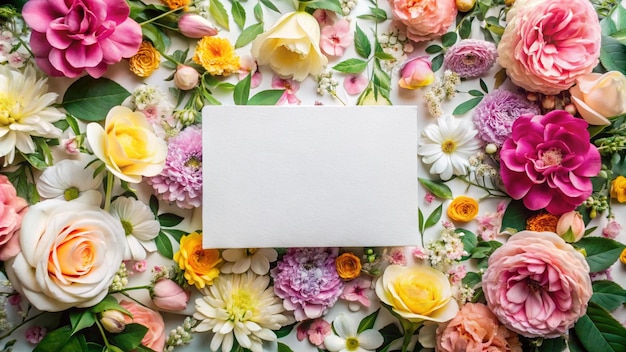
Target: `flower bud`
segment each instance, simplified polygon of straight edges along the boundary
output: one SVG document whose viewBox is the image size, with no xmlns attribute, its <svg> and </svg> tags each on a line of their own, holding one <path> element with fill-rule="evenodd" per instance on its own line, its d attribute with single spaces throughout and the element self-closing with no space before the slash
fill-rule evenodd
<svg viewBox="0 0 626 352">
<path fill-rule="evenodd" d="M 406 62 L 400 72 L 399 86 L 406 89 L 414 89 L 430 85 L 434 80 L 434 74 L 431 68 L 431 64 L 427 56 L 420 56 L 409 60 Z"/>
<path fill-rule="evenodd" d="M 485 153 L 491 155 L 496 153 L 498 149 L 497 145 L 493 143 L 490 143 L 485 146 Z"/>
<path fill-rule="evenodd" d="M 113 310 L 106 310 L 102 312 L 101 316 L 100 321 L 105 330 L 111 333 L 119 333 L 125 329 L 125 315 L 120 311 L 111 309 Z"/>
<path fill-rule="evenodd" d="M 199 80 L 199 73 L 193 68 L 189 66 L 183 65 L 179 65 L 174 75 L 174 83 L 179 89 L 184 90 L 189 90 L 194 88 L 198 84 Z"/>
<path fill-rule="evenodd" d="M 212 24 L 212 23 L 200 15 L 191 13 L 184 13 L 180 18 L 178 24 L 180 32 L 185 36 L 189 38 L 201 38 L 207 36 L 212 36 L 217 35 L 218 31 Z"/>
<path fill-rule="evenodd" d="M 184 310 L 186 307 L 190 296 L 189 292 L 183 290 L 180 286 L 170 279 L 160 279 L 155 284 L 151 294 L 152 302 L 160 309 L 171 311 L 177 311 Z"/>
<path fill-rule="evenodd" d="M 476 0 L 456 0 L 456 4 L 458 11 L 463 12 L 467 12 L 471 10 L 474 7 Z"/>
<path fill-rule="evenodd" d="M 560 236 L 564 238 L 568 242 L 576 242 L 580 240 L 583 236 L 585 232 L 585 225 L 583 220 L 581 214 L 576 211 L 572 211 L 565 213 L 560 216 L 556 226 L 556 233 Z"/>
</svg>

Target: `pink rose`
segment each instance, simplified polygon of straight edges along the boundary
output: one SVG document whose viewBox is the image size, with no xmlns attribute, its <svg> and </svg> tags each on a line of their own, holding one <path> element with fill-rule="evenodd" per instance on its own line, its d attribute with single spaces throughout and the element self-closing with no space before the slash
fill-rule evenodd
<svg viewBox="0 0 626 352">
<path fill-rule="evenodd" d="M 407 37 L 411 40 L 418 42 L 429 40 L 442 35 L 446 33 L 448 29 L 455 19 L 457 14 L 457 8 L 454 0 L 418 0 L 414 1 L 398 0 L 389 0 L 393 19 L 399 23 L 401 29 L 406 30 Z"/>
<path fill-rule="evenodd" d="M 588 265 L 583 256 L 556 234 L 552 232 L 521 231 L 510 237 L 510 239 L 493 253 L 489 259 L 488 267 L 482 279 L 482 285 L 488 306 L 501 322 L 510 329 L 526 337 L 534 337 L 555 338 L 567 332 L 581 316 L 585 314 L 588 302 L 592 294 L 592 289 Z"/>
<path fill-rule="evenodd" d="M 626 76 L 618 71 L 610 71 L 603 74 L 595 73 L 590 73 L 577 78 L 576 85 L 570 88 L 571 99 L 582 118 L 586 120 L 590 125 L 609 125 L 612 118 L 626 113 Z"/>
<path fill-rule="evenodd" d="M 184 290 L 177 284 L 173 281 L 169 279 L 160 279 L 155 284 L 151 294 L 153 303 L 159 308 L 164 310 L 175 311 L 185 310 L 190 297 L 190 292 Z"/>
<path fill-rule="evenodd" d="M 507 74 L 515 84 L 529 91 L 553 95 L 569 88 L 573 85 L 577 77 L 591 72 L 596 65 L 600 54 L 601 32 L 598 17 L 590 1 L 586 0 L 517 0 L 507 14 L 507 25 L 498 47 L 498 62 L 506 70 Z"/>
<path fill-rule="evenodd" d="M 0 175 L 0 261 L 5 261 L 14 256 L 20 251 L 19 237 L 16 234 L 20 228 L 23 217 L 28 208 L 27 202 L 23 198 L 16 196 L 16 190 L 5 175 Z"/>
<path fill-rule="evenodd" d="M 582 215 L 577 211 L 573 210 L 568 212 L 561 215 L 558 220 L 556 227 L 556 233 L 560 236 L 564 238 L 568 242 L 576 242 L 580 240 L 584 236 L 585 232 L 585 224 L 583 220 Z M 571 230 L 572 240 L 564 236 Z"/>
<path fill-rule="evenodd" d="M 141 342 L 142 345 L 156 351 L 163 351 L 165 344 L 165 325 L 162 316 L 157 312 L 134 302 L 122 300 L 120 302 L 120 306 L 128 310 L 132 314 L 132 318 L 129 316 L 125 316 L 126 320 L 126 324 L 134 323 L 142 325 L 148 328 L 148 330 Z"/>
<path fill-rule="evenodd" d="M 130 9 L 125 0 L 30 0 L 24 5 L 22 15 L 32 31 L 30 42 L 37 64 L 46 73 L 51 76 L 77 77 L 85 71 L 94 78 L 101 77 L 109 65 L 119 62 L 123 58 L 128 58 L 136 54 L 142 41 L 142 33 L 140 25 L 129 17 Z"/>
<path fill-rule="evenodd" d="M 522 347 L 517 335 L 501 325 L 494 314 L 485 305 L 478 303 L 466 303 L 460 310 L 454 318 L 448 322 L 440 324 L 436 330 L 437 342 L 437 351 L 442 352 L 522 352 Z"/>
<path fill-rule="evenodd" d="M 575 117 L 563 110 L 555 110 L 543 115 L 524 114 L 513 122 L 511 137 L 505 141 L 500 152 L 500 170 L 504 186 L 509 195 L 515 199 L 523 199 L 524 205 L 531 210 L 545 209 L 552 214 L 559 215 L 573 210 L 590 196 L 592 192 L 591 178 L 599 173 L 601 166 L 600 154 L 595 146 L 589 142 L 588 124 L 583 120 Z"/>
</svg>

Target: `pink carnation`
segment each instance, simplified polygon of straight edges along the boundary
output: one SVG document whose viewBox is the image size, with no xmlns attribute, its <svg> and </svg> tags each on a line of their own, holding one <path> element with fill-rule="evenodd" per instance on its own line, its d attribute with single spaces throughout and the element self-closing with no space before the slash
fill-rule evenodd
<svg viewBox="0 0 626 352">
<path fill-rule="evenodd" d="M 416 42 L 425 41 L 445 34 L 450 26 L 455 20 L 457 13 L 457 9 L 455 0 L 418 0 L 414 1 L 398 0 L 389 0 L 393 19 L 396 20 L 399 28 L 406 31 L 407 38 Z"/>
<path fill-rule="evenodd" d="M 507 25 L 498 47 L 498 62 L 507 72 L 513 83 L 529 91 L 553 95 L 570 88 L 578 77 L 591 72 L 598 62 L 601 42 L 601 30 L 598 17 L 590 1 L 586 0 L 517 0 L 507 14 Z"/>
<path fill-rule="evenodd" d="M 136 54 L 142 41 L 142 33 L 140 25 L 129 18 L 130 6 L 123 0 L 30 0 L 24 5 L 22 15 L 32 31 L 30 42 L 37 64 L 46 73 L 51 76 L 77 77 L 85 71 L 93 77 L 97 78 L 103 75 L 108 66 Z"/>
<path fill-rule="evenodd" d="M 592 287 L 589 275 L 589 267 L 583 255 L 553 232 L 521 231 L 514 235 L 491 255 L 488 262 L 488 267 L 482 279 L 482 285 L 488 306 L 501 322 L 510 329 L 527 337 L 555 338 L 567 332 L 581 316 L 585 314 L 588 302 L 592 294 Z"/>
<path fill-rule="evenodd" d="M 590 196 L 592 192 L 591 178 L 599 173 L 601 166 L 600 154 L 595 146 L 589 142 L 588 124 L 584 120 L 576 118 L 562 110 L 554 110 L 545 115 L 537 115 L 527 114 L 520 117 L 513 123 L 511 137 L 504 142 L 500 154 L 501 163 L 500 168 L 503 184 L 509 195 L 515 199 L 523 199 L 524 205 L 531 210 L 545 209 L 552 214 L 559 215 L 573 210 Z"/>
<path fill-rule="evenodd" d="M 24 199 L 16 195 L 16 190 L 5 175 L 0 175 L 0 261 L 5 261 L 15 256 L 20 250 L 19 237 L 17 233 L 21 226 L 22 219 L 26 212 L 28 204 Z"/>
</svg>

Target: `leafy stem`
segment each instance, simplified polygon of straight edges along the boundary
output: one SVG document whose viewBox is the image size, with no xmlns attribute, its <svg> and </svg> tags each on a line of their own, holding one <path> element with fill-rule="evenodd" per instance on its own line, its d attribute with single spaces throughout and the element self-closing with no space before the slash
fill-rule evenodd
<svg viewBox="0 0 626 352">
<path fill-rule="evenodd" d="M 167 16 L 173 13 L 180 11 L 184 9 L 183 7 L 179 7 L 179 8 L 174 9 L 163 13 L 159 15 L 149 19 L 138 24 L 141 26 L 151 23 L 159 19 Z"/>
<path fill-rule="evenodd" d="M 106 185 L 105 196 L 104 210 L 108 212 L 110 209 L 112 194 L 115 176 L 109 171 L 107 171 L 107 175 L 106 179 L 107 179 Z"/>
</svg>

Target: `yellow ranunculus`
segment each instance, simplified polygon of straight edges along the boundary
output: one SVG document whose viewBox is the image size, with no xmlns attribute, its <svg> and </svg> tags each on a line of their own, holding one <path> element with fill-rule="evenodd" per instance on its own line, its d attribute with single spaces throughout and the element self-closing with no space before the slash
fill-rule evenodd
<svg viewBox="0 0 626 352">
<path fill-rule="evenodd" d="M 129 59 L 129 70 L 139 77 L 148 77 L 159 67 L 160 63 L 160 55 L 156 48 L 148 41 L 144 41 L 139 48 L 138 52 Z"/>
<path fill-rule="evenodd" d="M 391 307 L 395 313 L 411 322 L 420 322 L 426 320 L 438 322 L 444 322 L 453 318 L 459 310 L 458 304 L 452 297 L 450 282 L 444 274 L 432 267 L 419 265 L 411 266 L 390 265 L 385 270 L 383 274 L 376 283 L 375 291 L 380 300 Z"/>
<path fill-rule="evenodd" d="M 608 119 L 626 113 L 626 76 L 618 71 L 610 71 L 604 74 L 594 73 L 590 73 L 582 76 L 576 79 L 576 85 L 570 89 L 571 98 L 579 113 L 590 125 L 607 125 L 611 123 Z"/>
<path fill-rule="evenodd" d="M 623 176 L 619 176 L 613 180 L 611 185 L 611 189 L 610 193 L 611 197 L 617 199 L 618 203 L 622 203 L 626 202 L 626 177 Z"/>
<path fill-rule="evenodd" d="M 105 163 L 107 169 L 117 177 L 131 183 L 139 183 L 143 176 L 154 176 L 160 173 L 164 166 L 167 153 L 167 146 L 164 140 L 156 136 L 151 126 L 142 112 L 134 112 L 128 108 L 121 106 L 117 106 L 110 110 L 106 117 L 104 129 L 99 123 L 91 123 L 87 125 L 86 135 L 90 146 L 96 156 Z"/>
<path fill-rule="evenodd" d="M 254 40 L 251 49 L 251 53 L 259 65 L 269 65 L 274 72 L 283 77 L 291 77 L 297 81 L 302 81 L 310 74 L 315 76 L 321 74 L 329 60 L 323 55 L 319 47 L 320 35 L 320 28 L 318 22 L 311 14 L 304 12 L 293 12 L 284 15 L 269 29 Z"/>
<path fill-rule="evenodd" d="M 198 289 L 202 289 L 207 285 L 211 285 L 215 279 L 219 276 L 220 271 L 216 266 L 223 261 L 220 256 L 219 250 L 215 249 L 202 249 L 202 236 L 199 232 L 194 232 L 181 238 L 179 251 L 174 254 L 173 259 L 179 266 L 180 269 L 184 271 L 184 276 L 189 285 L 195 285 Z"/>
<path fill-rule="evenodd" d="M 362 266 L 360 258 L 354 254 L 349 252 L 347 252 L 342 254 L 335 259 L 336 269 L 338 274 L 342 279 L 347 280 L 351 280 L 359 277 L 361 272 Z"/>
<path fill-rule="evenodd" d="M 455 221 L 464 222 L 470 221 L 475 218 L 478 213 L 479 208 L 478 204 L 476 200 L 470 197 L 464 196 L 460 196 L 453 199 L 447 209 L 447 213 L 450 218 Z"/>
</svg>

